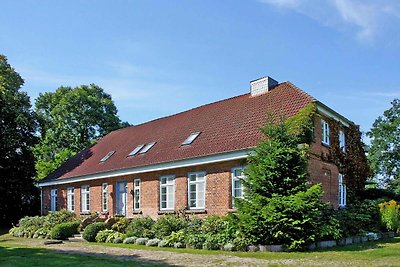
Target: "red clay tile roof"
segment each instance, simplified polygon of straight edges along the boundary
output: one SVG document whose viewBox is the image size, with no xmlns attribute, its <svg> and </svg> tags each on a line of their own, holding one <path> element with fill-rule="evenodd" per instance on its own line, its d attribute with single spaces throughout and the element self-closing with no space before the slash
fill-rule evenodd
<svg viewBox="0 0 400 267">
<path fill-rule="evenodd" d="M 295 115 L 299 110 L 316 100 L 289 82 L 283 82 L 270 91 L 264 94 L 252 97 L 250 94 L 246 94 L 205 105 L 180 113 L 141 124 L 114 131 L 100 139 L 95 145 L 79 153 L 70 159 L 43 181 L 55 180 L 115 170 L 142 166 L 204 156 L 254 147 L 263 138 L 258 128 L 265 123 L 267 112 L 281 113 L 288 117 Z M 146 154 L 126 157 L 134 148 L 141 144 L 146 144 L 152 142 L 157 142 Z M 182 142 L 192 133 L 200 130 L 200 135 L 191 145 L 181 146 Z M 116 151 L 107 161 L 99 163 L 102 158 L 111 151 Z"/>
</svg>

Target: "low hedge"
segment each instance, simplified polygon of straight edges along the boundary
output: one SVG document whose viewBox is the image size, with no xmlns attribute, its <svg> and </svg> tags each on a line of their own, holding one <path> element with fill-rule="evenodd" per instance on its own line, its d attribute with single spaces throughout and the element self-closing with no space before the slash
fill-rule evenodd
<svg viewBox="0 0 400 267">
<path fill-rule="evenodd" d="M 76 222 L 70 222 L 62 223 L 58 224 L 52 228 L 51 233 L 51 238 L 53 239 L 64 240 L 76 233 L 80 223 L 79 221 L 74 221 Z"/>
<path fill-rule="evenodd" d="M 85 227 L 83 234 L 83 238 L 89 242 L 96 242 L 96 237 L 97 233 L 101 231 L 106 229 L 106 224 L 103 222 L 95 222 Z"/>
</svg>

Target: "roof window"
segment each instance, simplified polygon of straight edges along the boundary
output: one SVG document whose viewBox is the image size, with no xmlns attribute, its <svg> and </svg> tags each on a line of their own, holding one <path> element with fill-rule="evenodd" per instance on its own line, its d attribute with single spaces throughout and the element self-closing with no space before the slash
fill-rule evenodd
<svg viewBox="0 0 400 267">
<path fill-rule="evenodd" d="M 143 147 L 144 148 L 140 150 L 139 154 L 143 154 L 149 151 L 156 143 L 157 142 L 152 142 L 147 144 Z"/>
<path fill-rule="evenodd" d="M 107 153 L 100 161 L 100 162 L 104 162 L 110 158 L 115 152 L 116 151 L 111 151 Z"/>
<path fill-rule="evenodd" d="M 201 133 L 199 130 L 198 132 L 194 132 L 189 135 L 189 137 L 187 137 L 185 141 L 180 145 L 184 146 L 182 145 L 188 145 L 192 143 Z"/>
<path fill-rule="evenodd" d="M 140 145 L 139 145 L 133 150 L 128 154 L 128 156 L 132 156 L 136 155 L 139 151 L 140 150 L 146 145 L 142 144 Z"/>
</svg>

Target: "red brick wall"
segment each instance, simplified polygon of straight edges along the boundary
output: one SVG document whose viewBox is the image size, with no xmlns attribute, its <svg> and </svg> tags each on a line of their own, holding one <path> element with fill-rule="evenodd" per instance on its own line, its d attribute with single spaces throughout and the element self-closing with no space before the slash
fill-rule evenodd
<svg viewBox="0 0 400 267">
<path fill-rule="evenodd" d="M 148 215 L 154 218 L 159 217 L 160 189 L 160 177 L 164 175 L 175 175 L 175 210 L 186 208 L 188 205 L 188 181 L 187 176 L 189 172 L 206 172 L 206 208 L 207 214 L 213 214 L 222 215 L 228 212 L 231 207 L 231 169 L 242 165 L 239 161 L 231 161 L 227 162 L 169 170 L 118 177 L 70 184 L 57 186 L 59 199 L 59 208 L 66 209 L 66 188 L 73 186 L 75 189 L 75 211 L 78 216 L 81 212 L 80 201 L 81 192 L 80 187 L 83 185 L 90 185 L 90 211 L 102 212 L 102 183 L 108 182 L 108 211 L 111 216 L 115 213 L 115 186 L 118 181 L 127 181 L 127 207 L 128 217 L 137 216 L 133 211 L 133 196 L 131 193 L 134 179 L 140 178 L 141 198 L 141 211 L 143 215 Z M 315 119 L 315 142 L 311 146 L 312 153 L 309 164 L 310 181 L 313 183 L 321 183 L 322 187 L 324 191 L 323 200 L 330 203 L 336 207 L 338 206 L 338 170 L 335 165 L 321 161 L 320 157 L 322 153 L 328 153 L 328 148 L 321 144 L 321 131 L 320 116 Z M 45 213 L 50 209 L 50 189 L 53 187 L 43 187 L 43 209 Z"/>
</svg>

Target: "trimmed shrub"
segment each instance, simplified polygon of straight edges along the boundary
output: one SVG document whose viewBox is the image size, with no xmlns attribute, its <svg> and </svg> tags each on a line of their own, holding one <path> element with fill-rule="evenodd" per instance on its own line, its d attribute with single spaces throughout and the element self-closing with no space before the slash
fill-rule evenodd
<svg viewBox="0 0 400 267">
<path fill-rule="evenodd" d="M 147 216 L 145 217 L 141 217 L 132 219 L 125 231 L 126 231 L 127 236 L 132 236 L 148 238 L 153 238 L 154 234 L 152 230 L 152 226 L 153 226 L 155 222 L 151 217 Z"/>
<path fill-rule="evenodd" d="M 181 242 L 178 242 L 174 244 L 174 248 L 185 248 L 185 244 Z"/>
<path fill-rule="evenodd" d="M 154 231 L 154 235 L 155 237 L 160 239 L 164 238 L 168 236 L 173 232 L 177 232 L 182 229 L 185 228 L 186 224 L 185 220 L 178 217 L 174 215 L 167 215 L 158 219 L 153 226 L 152 229 Z"/>
<path fill-rule="evenodd" d="M 76 222 L 71 222 L 61 223 L 53 227 L 51 231 L 51 238 L 53 239 L 64 240 L 76 233 L 80 223 L 79 221 L 74 221 Z"/>
<path fill-rule="evenodd" d="M 117 222 L 112 225 L 111 229 L 118 232 L 123 233 L 125 233 L 128 226 L 130 222 L 130 220 L 124 217 L 116 217 L 117 221 Z"/>
<path fill-rule="evenodd" d="M 118 243 L 123 243 L 123 239 L 119 237 L 118 237 L 114 239 L 113 242 L 113 243 L 117 244 Z"/>
<path fill-rule="evenodd" d="M 87 226 L 84 230 L 83 234 L 83 238 L 89 242 L 95 242 L 97 233 L 101 231 L 106 229 L 106 224 L 103 222 L 97 222 Z"/>
<path fill-rule="evenodd" d="M 102 230 L 98 232 L 95 238 L 96 242 L 103 243 L 105 243 L 109 235 L 114 233 L 115 231 L 107 229 L 103 230 Z"/>
<path fill-rule="evenodd" d="M 158 244 L 160 241 L 160 239 L 156 238 L 152 239 L 149 239 L 146 244 L 146 246 L 158 246 Z"/>
<path fill-rule="evenodd" d="M 135 242 L 136 245 L 146 245 L 147 241 L 148 243 L 149 238 L 137 238 Z"/>
<path fill-rule="evenodd" d="M 122 242 L 125 244 L 135 244 L 135 242 L 137 239 L 137 237 L 128 237 Z"/>
<path fill-rule="evenodd" d="M 169 247 L 169 246 L 166 241 L 167 240 L 162 240 L 158 243 L 158 247 Z"/>
</svg>

